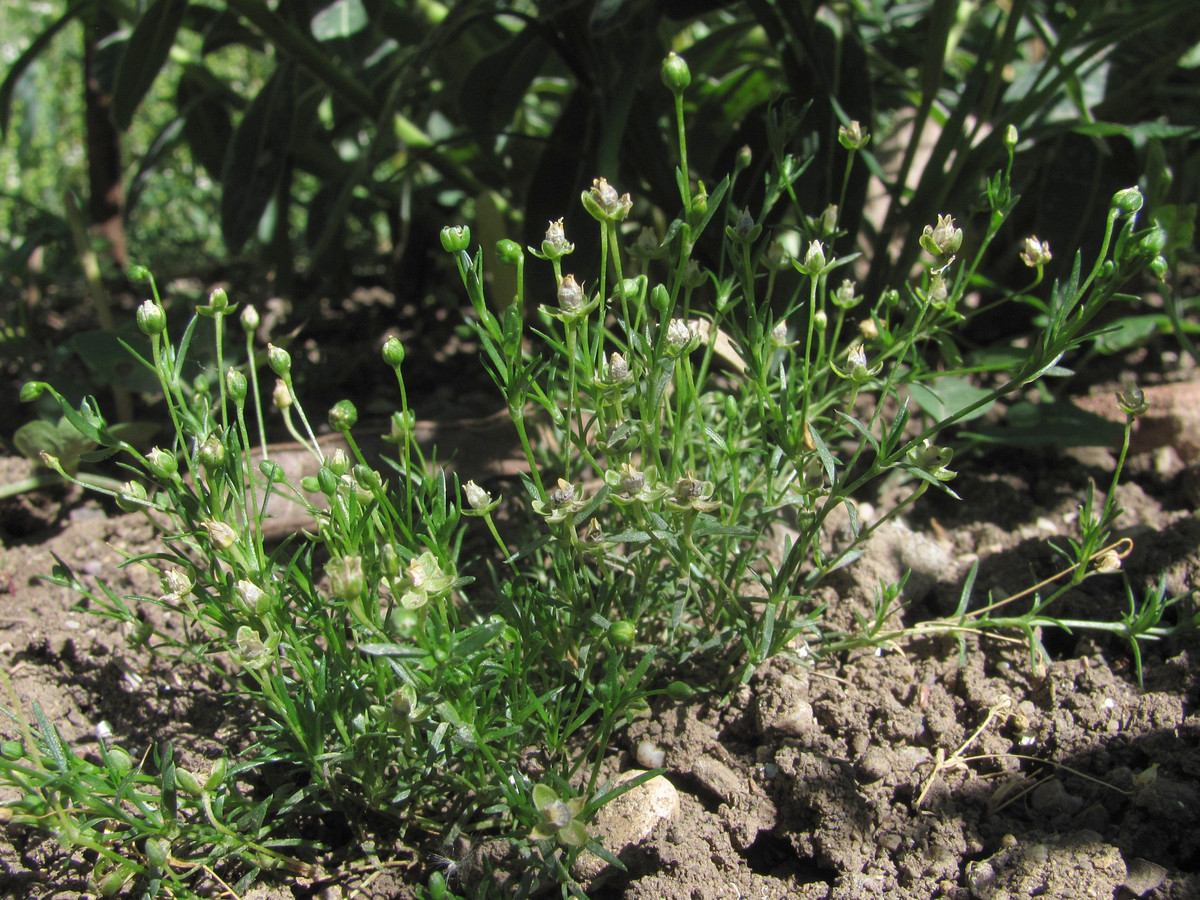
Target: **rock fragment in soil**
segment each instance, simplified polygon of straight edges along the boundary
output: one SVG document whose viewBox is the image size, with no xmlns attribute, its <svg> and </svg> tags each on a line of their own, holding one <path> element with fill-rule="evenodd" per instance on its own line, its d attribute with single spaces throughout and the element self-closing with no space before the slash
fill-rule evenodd
<svg viewBox="0 0 1200 900">
<path fill-rule="evenodd" d="M 615 855 L 621 856 L 647 839 L 659 823 L 673 819 L 679 812 L 680 803 L 678 791 L 667 779 L 660 775 L 652 778 L 605 804 L 589 827 L 590 834 Z M 584 852 L 575 863 L 573 875 L 580 880 L 587 882 L 593 888 L 611 873 L 609 864 L 590 852 Z M 644 774 L 644 770 L 633 769 L 616 777 L 618 785 Z"/>
<path fill-rule="evenodd" d="M 1066 834 L 1045 835 L 1043 839 L 1032 831 L 1020 841 L 1010 835 L 1005 838 L 1003 847 L 991 857 L 968 866 L 967 883 L 971 897 L 977 900 L 1000 900 L 1013 897 L 1109 898 L 1127 879 L 1126 865 L 1118 849 L 1103 842 L 1099 834 L 1087 830 Z"/>
</svg>

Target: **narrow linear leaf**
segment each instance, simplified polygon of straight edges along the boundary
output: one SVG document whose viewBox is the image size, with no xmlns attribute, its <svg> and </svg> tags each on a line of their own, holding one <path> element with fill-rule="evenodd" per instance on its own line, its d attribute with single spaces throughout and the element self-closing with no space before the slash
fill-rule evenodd
<svg viewBox="0 0 1200 900">
<path fill-rule="evenodd" d="M 179 28 L 188 10 L 189 0 L 155 0 L 138 22 L 125 46 L 117 71 L 113 91 L 113 117 L 120 130 L 128 129 L 134 113 L 167 59 Z"/>
</svg>

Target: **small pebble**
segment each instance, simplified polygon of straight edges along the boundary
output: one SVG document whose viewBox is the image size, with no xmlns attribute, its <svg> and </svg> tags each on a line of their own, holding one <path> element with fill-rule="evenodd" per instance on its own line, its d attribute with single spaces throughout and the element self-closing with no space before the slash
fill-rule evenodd
<svg viewBox="0 0 1200 900">
<path fill-rule="evenodd" d="M 655 769 L 663 767 L 665 760 L 665 751 L 651 740 L 642 740 L 636 746 L 636 758 L 640 766 L 646 769 Z"/>
<path fill-rule="evenodd" d="M 861 783 L 872 783 L 880 780 L 886 776 L 892 768 L 886 751 L 879 747 L 869 747 L 858 760 L 855 766 L 855 775 Z"/>
</svg>

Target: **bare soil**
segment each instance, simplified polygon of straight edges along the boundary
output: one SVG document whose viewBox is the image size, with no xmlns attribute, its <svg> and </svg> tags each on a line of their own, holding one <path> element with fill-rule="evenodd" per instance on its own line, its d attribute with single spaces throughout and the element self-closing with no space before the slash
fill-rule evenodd
<svg viewBox="0 0 1200 900">
<path fill-rule="evenodd" d="M 929 640 L 814 663 L 778 658 L 729 699 L 700 694 L 690 702 L 661 704 L 612 741 L 613 769 L 632 770 L 658 750 L 679 803 L 643 840 L 622 850 L 628 873 L 588 871 L 593 899 L 944 898 L 1200 898 L 1200 649 L 1193 640 L 1144 646 L 1144 687 L 1138 687 L 1128 646 L 1101 634 L 1043 634 L 1054 661 L 1036 666 L 1023 643 L 987 638 Z M 123 556 L 152 548 L 154 532 L 143 518 L 120 514 L 71 488 L 28 493 L 0 505 L 0 654 L 24 705 L 37 701 L 80 753 L 93 749 L 102 720 L 127 747 L 167 740 L 205 757 L 236 741 L 235 718 L 222 704 L 220 686 L 159 665 L 131 648 L 113 626 L 80 608 L 78 597 L 38 580 L 59 559 L 127 594 L 145 591 L 151 575 L 136 567 L 116 568 Z M 912 623 L 952 610 L 971 562 L 981 563 L 975 596 L 1014 594 L 1062 567 L 1050 544 L 1069 538 L 1089 479 L 1102 491 L 1115 464 L 1112 451 L 998 450 L 956 462 L 961 503 L 930 495 L 898 526 L 881 529 L 866 557 L 820 590 L 831 624 L 849 629 L 878 586 L 911 568 L 903 620 Z M 1124 567 L 1137 597 L 1164 575 L 1172 596 L 1194 590 L 1200 577 L 1200 464 L 1194 444 L 1169 438 L 1138 448 L 1119 492 L 1124 514 L 1117 534 L 1134 542 Z M 89 896 L 82 866 L 39 831 L 8 827 L 0 844 L 0 897 L 72 898 Z M 281 880 L 245 894 L 247 898 L 407 897 L 431 861 L 418 859 L 408 871 L 336 873 L 323 883 Z M 1113 620 L 1128 606 L 1120 574 L 1091 577 L 1063 601 L 1062 616 Z M 468 854 L 454 869 L 454 888 L 467 896 L 482 892 Z M 1200 403 L 1172 406 L 1178 433 L 1196 434 Z M 6 457 L 0 475 L 14 481 L 29 464 Z"/>
</svg>

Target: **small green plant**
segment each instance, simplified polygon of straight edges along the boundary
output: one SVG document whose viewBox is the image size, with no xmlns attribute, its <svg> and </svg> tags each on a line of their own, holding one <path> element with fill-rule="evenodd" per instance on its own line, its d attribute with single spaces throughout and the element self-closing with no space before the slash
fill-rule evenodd
<svg viewBox="0 0 1200 900">
<path fill-rule="evenodd" d="M 599 178 L 581 200 L 599 226 L 600 270 L 584 283 L 562 270 L 573 247 L 556 221 L 533 256 L 551 263 L 546 290 L 525 287 L 524 255 L 512 241 L 500 241 L 499 262 L 517 267 L 517 297 L 494 313 L 484 294 L 483 252 L 469 253 L 469 233 L 460 227 L 443 230 L 443 246 L 454 254 L 474 309 L 485 360 L 502 392 L 528 455 L 530 508 L 547 526 L 509 558 L 526 568 L 500 587 L 519 607 L 559 602 L 567 635 L 589 623 L 633 622 L 637 642 L 681 648 L 678 662 L 699 654 L 715 657 L 720 690 L 749 677 L 758 665 L 805 636 L 817 652 L 895 640 L 905 632 L 885 627 L 898 591 L 885 592 L 877 620 L 851 636 L 824 633 L 810 592 L 825 575 L 858 559 L 868 538 L 932 487 L 951 495 L 953 450 L 938 443 L 943 432 L 1024 386 L 1068 372 L 1060 363 L 1102 331 L 1093 323 L 1124 283 L 1155 262 L 1166 238 L 1160 227 L 1138 228 L 1139 190 L 1122 190 L 1112 199 L 1097 260 L 1085 276 L 1078 252 L 1070 279 L 1054 285 L 1047 301 L 1035 297 L 1051 249 L 1036 238 L 1027 239 L 1021 258 L 1034 274 L 1029 286 L 996 299 L 1034 304 L 1042 317 L 1022 354 L 990 354 L 971 361 L 955 342 L 956 332 L 974 312 L 963 300 L 981 261 L 1017 202 L 1009 187 L 1017 130 L 1004 138 L 1009 160 L 985 185 L 981 234 L 969 242 L 951 214 L 941 214 L 918 235 L 925 261 L 921 278 L 864 298 L 852 276 L 856 255 L 833 257 L 828 248 L 843 237 L 836 207 L 813 219 L 796 206 L 793 186 L 806 164 L 782 151 L 766 167 L 765 206 L 757 212 L 731 205 L 735 174 L 710 191 L 689 182 L 682 99 L 691 77 L 683 60 L 672 54 L 663 65 L 663 80 L 676 98 L 681 215 L 658 233 L 644 229 L 625 255 L 622 240 L 634 200 Z M 1075 584 L 1089 571 L 1117 514 L 1111 491 L 1101 513 L 1089 498 L 1081 522 L 1083 537 L 1071 547 Z M 882 478 L 900 478 L 910 486 L 898 504 L 861 523 L 856 499 Z M 725 251 L 714 270 L 703 270 L 691 254 L 702 232 L 713 224 L 724 229 Z M 871 136 L 855 121 L 839 128 L 846 180 Z M 1031 620 L 971 618 L 972 627 L 1019 628 L 1031 637 L 1057 593 L 1035 605 Z M 531 343 L 523 333 L 527 295 L 552 296 L 556 304 L 542 303 Z M 527 437 L 531 409 L 549 423 L 555 437 L 534 447 Z M 849 520 L 850 539 L 838 545 L 831 540 L 829 521 L 840 508 Z M 993 387 L 970 386 L 966 375 L 991 380 Z M 787 269 L 800 274 L 782 291 Z"/>
<path fill-rule="evenodd" d="M 870 535 L 932 488 L 948 493 L 955 474 L 942 432 L 1025 385 L 1060 373 L 1064 357 L 1096 336 L 1096 316 L 1160 251 L 1162 229 L 1137 227 L 1140 194 L 1131 188 L 1113 198 L 1099 255 L 1086 276 L 1078 253 L 1071 277 L 1039 302 L 1044 321 L 1023 352 L 973 362 L 957 348 L 955 332 L 972 312 L 964 298 L 984 253 L 1018 200 L 1010 191 L 1016 130 L 1006 136 L 1007 166 L 987 181 L 982 222 L 960 225 L 943 213 L 918 238 L 927 259 L 918 278 L 865 298 L 853 278 L 856 255 L 832 255 L 845 236 L 836 210 L 809 217 L 794 196 L 805 162 L 781 149 L 769 162 L 762 210 L 737 209 L 729 198 L 749 159 L 711 190 L 689 178 L 683 99 L 691 72 L 673 53 L 661 71 L 675 104 L 680 212 L 669 224 L 628 241 L 635 200 L 598 177 L 580 200 L 597 225 L 600 269 L 583 279 L 563 270 L 574 247 L 558 220 L 530 253 L 544 272 L 526 287 L 526 251 L 509 239 L 496 247 L 501 264 L 515 267 L 516 297 L 487 302 L 483 258 L 464 226 L 441 232 L 469 295 L 484 362 L 502 392 L 529 465 L 507 534 L 493 514 L 502 500 L 470 480 L 462 489 L 419 451 L 404 381 L 405 347 L 392 339 L 382 349 L 402 397 L 391 424 L 395 474 L 385 478 L 358 449 L 354 404 L 338 402 L 327 418 L 349 449 L 325 453 L 293 384 L 291 356 L 276 346 L 261 354 L 276 379 L 271 405 L 319 463 L 319 474 L 293 485 L 265 445 L 254 313 L 217 290 L 173 342 L 154 279 L 136 318 L 151 350 L 136 360 L 159 381 L 173 427 L 172 443 L 143 453 L 111 430 L 90 398 L 75 408 L 44 382 L 26 385 L 25 400 L 50 392 L 82 439 L 127 461 L 131 480 L 110 492 L 124 509 L 143 510 L 162 527 L 162 548 L 124 563 L 158 572 L 162 593 L 133 599 L 85 582 L 60 563 L 53 578 L 85 595 L 92 610 L 125 623 L 153 651 L 219 674 L 252 712 L 246 746 L 188 776 L 169 746 L 154 747 L 139 761 L 103 742 L 100 766 L 75 757 L 36 708 L 36 731 L 11 697 L 19 738 L 4 746 L 0 776 L 22 792 L 15 820 L 52 829 L 67 847 L 95 851 L 98 889 L 137 881 L 146 894 L 186 894 L 206 878 L 245 887 L 264 869 L 303 871 L 322 850 L 370 860 L 391 834 L 431 852 L 501 842 L 520 864 L 503 890 L 524 897 L 550 882 L 579 897 L 570 866 L 584 849 L 620 865 L 588 829 L 598 807 L 651 774 L 611 787 L 601 779 L 613 735 L 657 695 L 680 701 L 705 688 L 722 693 L 801 641 L 818 654 L 923 633 L 886 627 L 896 590 L 882 591 L 879 617 L 850 637 L 825 631 L 811 592 L 828 573 L 854 562 Z M 1104 546 L 1115 512 L 1111 495 L 1072 548 L 1078 578 Z M 884 478 L 901 478 L 908 492 L 870 522 L 860 521 L 857 497 Z M 341 820 L 358 839 L 350 850 L 297 837 L 297 821 Z M 480 518 L 500 551 L 472 571 L 460 548 L 469 518 Z M 275 546 L 263 524 L 284 503 L 303 504 L 311 525 Z M 965 604 L 944 629 L 1033 627 L 1056 594 L 1022 620 L 969 616 Z M 194 381 L 184 379 L 190 345 L 210 328 L 217 367 Z M 838 130 L 848 179 L 871 136 L 856 122 Z M 1133 641 L 1157 635 L 1163 603 L 1132 613 L 1124 632 Z M 706 270 L 693 251 L 706 229 L 721 229 L 724 253 Z M 176 612 L 180 630 L 157 629 L 138 615 L 143 602 Z M 1038 289 L 1049 248 L 1032 239 L 1025 250 L 1035 275 L 1020 297 Z M 844 509 L 851 536 L 838 542 L 830 523 Z M 243 339 L 234 356 L 225 331 L 236 320 Z M 450 896 L 441 876 L 427 879 L 429 896 Z M 68 479 L 66 465 L 47 453 L 45 462 Z M 968 374 L 990 386 L 962 392 Z M 325 498 L 313 506 L 300 487 Z"/>
</svg>

